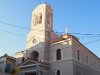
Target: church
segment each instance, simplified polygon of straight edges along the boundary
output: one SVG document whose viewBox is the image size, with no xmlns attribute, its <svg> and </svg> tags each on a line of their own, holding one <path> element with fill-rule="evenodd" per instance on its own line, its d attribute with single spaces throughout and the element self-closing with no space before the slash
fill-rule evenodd
<svg viewBox="0 0 100 75">
<path fill-rule="evenodd" d="M 32 11 L 31 28 L 27 36 L 26 44 L 26 48 L 21 51 L 16 53 L 16 63 L 20 68 L 21 69 L 19 75 L 100 75 L 100 58 L 98 57 L 81 43 L 77 37 L 72 35 L 68 34 L 57 35 L 57 34 L 53 32 L 53 11 L 50 5 L 46 3 L 44 3 L 39 5 L 33 10 Z"/>
</svg>

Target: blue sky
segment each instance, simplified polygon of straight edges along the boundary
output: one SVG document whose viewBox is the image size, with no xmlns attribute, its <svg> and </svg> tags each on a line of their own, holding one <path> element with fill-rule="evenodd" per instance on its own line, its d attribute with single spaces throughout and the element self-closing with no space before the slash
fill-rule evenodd
<svg viewBox="0 0 100 75">
<path fill-rule="evenodd" d="M 79 36 L 80 41 L 93 52 L 98 56 L 100 57 L 100 40 L 97 39 L 100 39 L 100 35 L 96 35 L 96 34 L 100 34 L 100 0 L 57 0 L 59 1 L 53 0 L 40 0 L 41 2 L 45 2 L 46 1 L 50 3 L 53 9 L 53 20 L 54 30 L 60 32 L 65 32 L 65 28 L 67 27 L 68 29 L 68 33 L 73 33 L 90 34 L 95 34 L 93 35 L 79 35 L 73 34 L 76 35 L 78 38 Z M 40 3 L 39 0 L 0 0 L 0 21 L 1 21 L 14 25 L 22 27 L 25 27 L 30 28 L 31 22 L 31 17 L 32 9 L 34 9 Z M 23 29 L 10 26 L 0 23 L 0 56 L 6 53 L 7 53 L 14 56 L 15 54 L 15 52 L 25 49 L 26 40 L 26 36 L 28 32 L 28 30 L 27 29 Z M 92 43 L 90 43 L 86 44 L 84 43 L 90 42 Z M 99 40 L 94 42 L 91 41 L 97 40 Z M 19 34 L 21 35 L 23 36 L 19 36 Z M 15 33 L 13 34 L 10 33 Z"/>
</svg>

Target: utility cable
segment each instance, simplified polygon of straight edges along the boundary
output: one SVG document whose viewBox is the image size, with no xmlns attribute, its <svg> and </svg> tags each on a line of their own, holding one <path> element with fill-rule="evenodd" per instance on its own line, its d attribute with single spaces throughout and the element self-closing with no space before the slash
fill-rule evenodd
<svg viewBox="0 0 100 75">
<path fill-rule="evenodd" d="M 0 28 L 0 30 L 10 34 L 22 37 L 27 37 L 24 35 L 11 32 L 8 31 Z"/>
<path fill-rule="evenodd" d="M 91 36 L 79 37 L 77 38 L 82 39 L 93 38 L 97 37 L 95 38 L 100 37 L 100 35 L 96 36 Z"/>
<path fill-rule="evenodd" d="M 14 27 L 26 30 L 28 30 L 30 29 L 26 27 L 22 27 L 15 25 L 11 24 L 1 21 L 0 22 L 2 24 L 3 24 Z"/>
<path fill-rule="evenodd" d="M 71 34 L 82 35 L 100 35 L 100 34 L 92 34 L 88 33 L 84 34 L 80 33 L 69 33 L 67 34 Z M 66 32 L 59 32 L 55 30 L 51 32 L 53 32 L 61 34 Z"/>
<path fill-rule="evenodd" d="M 83 44 L 88 44 L 100 41 L 100 39 L 98 39 L 88 42 L 87 42 Z"/>
</svg>

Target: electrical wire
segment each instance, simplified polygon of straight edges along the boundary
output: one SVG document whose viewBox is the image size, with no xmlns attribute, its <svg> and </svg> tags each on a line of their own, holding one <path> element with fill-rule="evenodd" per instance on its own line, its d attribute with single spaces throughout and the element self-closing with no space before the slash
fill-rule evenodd
<svg viewBox="0 0 100 75">
<path fill-rule="evenodd" d="M 96 36 L 91 36 L 79 37 L 77 38 L 84 39 L 91 38 L 95 38 L 100 37 L 100 35 Z"/>
<path fill-rule="evenodd" d="M 76 33 L 68 33 L 70 34 L 74 34 L 85 35 L 100 35 L 100 34 L 88 34 Z"/>
<path fill-rule="evenodd" d="M 15 25 L 7 23 L 3 21 L 0 21 L 0 23 L 6 25 L 18 28 L 26 30 L 30 30 L 30 29 L 26 27 L 22 27 Z"/>
<path fill-rule="evenodd" d="M 67 34 L 71 34 L 82 35 L 100 35 L 100 34 L 94 34 L 86 33 L 88 34 L 76 33 L 69 33 Z M 58 34 L 64 33 L 66 32 L 62 32 L 54 31 L 56 33 L 60 33 Z"/>
<path fill-rule="evenodd" d="M 87 42 L 83 44 L 88 44 L 100 41 L 100 39 L 98 39 L 88 42 Z"/>
<path fill-rule="evenodd" d="M 23 37 L 27 37 L 24 35 L 11 32 L 8 31 L 0 28 L 1 31 L 8 33 L 13 35 Z"/>
</svg>

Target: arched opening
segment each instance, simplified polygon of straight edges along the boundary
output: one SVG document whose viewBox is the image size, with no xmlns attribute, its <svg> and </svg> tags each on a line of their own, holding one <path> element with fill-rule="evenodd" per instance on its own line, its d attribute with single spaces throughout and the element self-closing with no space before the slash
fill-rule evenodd
<svg viewBox="0 0 100 75">
<path fill-rule="evenodd" d="M 33 39 L 32 43 L 35 44 L 36 43 L 36 39 Z"/>
<path fill-rule="evenodd" d="M 56 75 L 61 75 L 60 70 L 57 70 L 57 71 Z"/>
<path fill-rule="evenodd" d="M 32 51 L 31 56 L 31 57 L 34 61 L 38 61 L 39 53 L 37 51 Z"/>
<path fill-rule="evenodd" d="M 42 22 L 42 13 L 40 13 L 39 16 L 39 24 L 43 23 Z"/>
<path fill-rule="evenodd" d="M 56 54 L 56 58 L 57 60 L 61 60 L 61 49 L 57 49 Z"/>
</svg>

